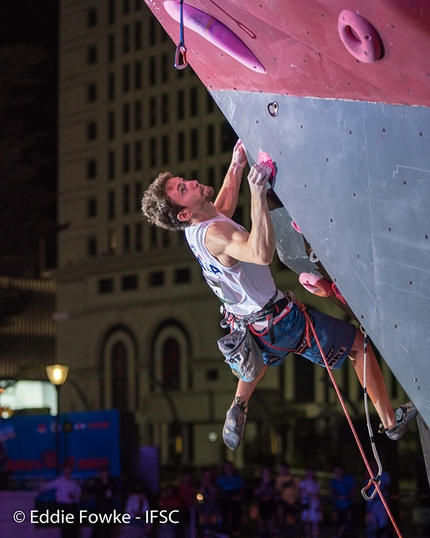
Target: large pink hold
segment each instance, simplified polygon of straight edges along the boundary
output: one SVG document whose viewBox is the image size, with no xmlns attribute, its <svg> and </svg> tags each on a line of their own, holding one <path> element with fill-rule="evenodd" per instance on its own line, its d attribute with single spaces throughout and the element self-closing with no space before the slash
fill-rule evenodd
<svg viewBox="0 0 430 538">
<path fill-rule="evenodd" d="M 185 27 L 196 32 L 208 41 L 235 59 L 248 68 L 258 73 L 266 74 L 266 70 L 263 66 L 243 41 L 232 31 L 217 19 L 203 11 L 183 3 L 183 22 Z M 180 21 L 180 4 L 173 0 L 166 0 L 164 3 L 164 8 L 171 17 L 178 22 Z"/>
</svg>

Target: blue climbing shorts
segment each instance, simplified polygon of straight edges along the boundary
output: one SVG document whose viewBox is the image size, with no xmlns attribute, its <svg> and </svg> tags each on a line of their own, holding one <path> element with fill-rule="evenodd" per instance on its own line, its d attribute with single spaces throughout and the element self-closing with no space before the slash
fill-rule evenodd
<svg viewBox="0 0 430 538">
<path fill-rule="evenodd" d="M 267 330 L 260 332 L 252 331 L 260 347 L 265 365 L 277 365 L 283 362 L 287 354 L 293 351 L 311 361 L 324 367 L 324 362 L 314 337 L 311 332 L 311 347 L 305 347 L 303 342 L 306 323 L 304 314 L 298 309 L 297 305 L 293 304 L 290 312 L 283 317 L 280 313 L 279 322 L 275 318 L 273 327 L 275 339 L 274 345 L 270 343 L 270 338 Z M 344 363 L 350 352 L 356 336 L 357 328 L 352 324 L 314 310 L 308 309 L 309 314 L 322 348 L 328 361 L 330 369 L 337 369 Z"/>
</svg>

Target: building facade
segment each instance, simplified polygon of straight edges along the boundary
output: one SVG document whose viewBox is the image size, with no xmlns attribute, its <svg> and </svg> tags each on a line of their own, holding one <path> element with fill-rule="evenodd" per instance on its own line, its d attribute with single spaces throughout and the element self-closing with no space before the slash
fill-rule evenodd
<svg viewBox="0 0 430 538">
<path fill-rule="evenodd" d="M 160 445 L 162 464 L 217 464 L 228 455 L 240 466 L 244 459 L 263 454 L 291 455 L 296 448 L 294 418 L 321 419 L 322 429 L 327 421 L 322 409 L 338 409 L 333 392 L 327 387 L 325 372 L 293 357 L 282 367 L 272 369 L 261 383 L 251 408 L 243 447 L 229 454 L 222 442 L 221 430 L 237 381 L 223 361 L 215 341 L 226 333 L 220 328 L 219 303 L 202 278 L 200 268 L 186 245 L 182 233 L 171 233 L 150 227 L 141 219 L 140 202 L 143 191 L 160 171 L 166 170 L 219 187 L 227 169 L 236 136 L 191 68 L 176 71 L 173 66 L 176 36 L 168 36 L 141 0 L 61 0 L 59 59 L 59 237 L 57 281 L 57 360 L 69 365 L 90 409 L 116 408 L 134 413 L 142 444 Z M 337 374 L 352 402 L 362 397 L 351 365 Z M 273 270 L 280 289 L 296 289 L 298 277 L 275 261 Z M 235 217 L 249 227 L 248 192 L 244 183 Z M 82 399 L 65 385 L 62 405 L 69 410 L 82 410 Z M 330 304 L 306 295 L 306 301 L 330 311 Z M 297 290 L 298 298 L 305 300 L 304 290 Z"/>
</svg>

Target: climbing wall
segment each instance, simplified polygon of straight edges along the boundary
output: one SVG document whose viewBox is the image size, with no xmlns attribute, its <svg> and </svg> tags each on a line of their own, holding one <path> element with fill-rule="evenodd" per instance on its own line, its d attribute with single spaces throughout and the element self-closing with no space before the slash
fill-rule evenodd
<svg viewBox="0 0 430 538">
<path fill-rule="evenodd" d="M 295 220 L 315 253 L 419 410 L 426 422 L 430 424 L 430 374 L 428 354 L 430 339 L 430 210 L 430 22 L 430 9 L 427 2 L 377 2 L 362 0 L 348 3 L 349 12 L 344 12 L 345 2 L 332 0 L 295 2 L 283 0 L 269 2 L 229 0 L 217 3 L 212 0 L 189 1 L 182 12 L 186 58 L 210 92 L 255 161 L 260 148 L 270 154 L 278 169 L 274 189 L 287 210 L 282 224 L 290 235 L 289 219 Z M 179 42 L 180 2 L 147 0 L 148 5 L 175 42 Z"/>
</svg>

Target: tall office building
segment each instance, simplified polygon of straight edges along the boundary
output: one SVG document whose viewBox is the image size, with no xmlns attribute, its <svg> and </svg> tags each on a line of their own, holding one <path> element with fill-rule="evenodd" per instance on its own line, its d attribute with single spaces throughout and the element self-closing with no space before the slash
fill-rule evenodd
<svg viewBox="0 0 430 538">
<path fill-rule="evenodd" d="M 220 462 L 226 452 L 220 433 L 237 381 L 223 361 L 215 342 L 225 333 L 220 327 L 219 304 L 202 278 L 200 268 L 185 243 L 183 233 L 171 233 L 150 227 L 142 219 L 139 208 L 143 191 L 159 172 L 168 169 L 185 177 L 211 183 L 217 190 L 227 170 L 236 136 L 191 68 L 176 71 L 173 65 L 176 36 L 168 36 L 141 0 L 61 0 L 60 19 L 59 120 L 59 223 L 62 228 L 59 239 L 58 286 L 58 362 L 66 362 L 93 410 L 113 408 L 133 412 L 139 427 L 141 443 L 160 445 L 162 463 L 174 463 L 179 454 L 183 462 L 201 465 Z M 286 421 L 271 415 L 271 407 L 281 413 L 284 400 L 298 400 L 299 404 L 326 403 L 332 399 L 320 377 L 326 374 L 301 359 L 269 372 L 261 384 L 247 424 L 244 447 L 233 454 L 239 465 L 246 446 L 249 453 L 280 452 L 278 423 Z M 243 187 L 236 216 L 245 226 L 249 226 L 247 186 Z M 64 387 L 65 409 L 83 409 L 77 392 Z M 298 277 L 281 269 L 277 277 L 278 284 L 287 290 Z M 357 394 L 356 380 L 347 368 L 345 376 Z M 318 404 L 309 413 L 318 414 Z"/>
</svg>

